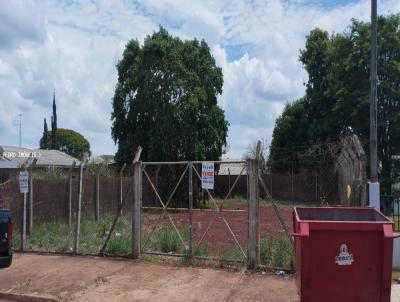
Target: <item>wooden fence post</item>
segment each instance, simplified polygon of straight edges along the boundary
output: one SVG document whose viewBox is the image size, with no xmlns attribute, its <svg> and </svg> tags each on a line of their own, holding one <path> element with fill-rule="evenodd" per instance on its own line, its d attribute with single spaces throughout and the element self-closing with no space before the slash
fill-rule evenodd
<svg viewBox="0 0 400 302">
<path fill-rule="evenodd" d="M 68 225 L 71 226 L 72 222 L 72 177 L 74 168 L 76 164 L 76 162 L 74 161 L 69 170 L 68 185 L 69 189 L 68 187 Z"/>
<path fill-rule="evenodd" d="M 95 221 L 98 221 L 100 217 L 100 176 L 99 171 L 96 171 L 95 180 Z"/>
<path fill-rule="evenodd" d="M 257 149 L 256 158 L 247 160 L 248 188 L 248 269 L 258 269 L 260 262 L 260 243 L 259 220 L 260 217 L 259 212 L 259 152 L 261 145 L 260 140 L 257 145 Z"/>
<path fill-rule="evenodd" d="M 122 217 L 123 211 L 122 207 L 123 199 L 123 172 L 126 166 L 126 163 L 124 163 L 120 171 L 119 176 L 119 194 L 120 199 L 119 201 L 120 209 L 120 214 Z"/>
<path fill-rule="evenodd" d="M 133 194 L 132 217 L 132 258 L 136 259 L 140 258 L 141 254 L 141 219 L 142 197 L 142 165 L 139 160 L 142 148 L 139 146 L 134 159 L 133 164 L 134 171 L 133 172 Z"/>
<path fill-rule="evenodd" d="M 77 211 L 76 219 L 74 247 L 73 251 L 75 255 L 76 254 L 77 254 L 79 250 L 79 246 L 80 228 L 81 208 L 82 198 L 82 190 L 83 174 L 83 170 L 87 160 L 87 156 L 85 155 L 80 165 L 79 178 L 78 200 L 78 204 Z"/>
</svg>

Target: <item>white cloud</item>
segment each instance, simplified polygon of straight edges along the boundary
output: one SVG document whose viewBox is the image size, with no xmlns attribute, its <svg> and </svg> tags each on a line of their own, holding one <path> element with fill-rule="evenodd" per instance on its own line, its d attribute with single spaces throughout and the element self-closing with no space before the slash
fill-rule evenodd
<svg viewBox="0 0 400 302">
<path fill-rule="evenodd" d="M 146 35 L 150 34 L 162 24 L 172 33 L 184 39 L 203 38 L 209 43 L 218 65 L 222 67 L 224 75 L 223 95 L 219 97 L 219 103 L 224 109 L 231 125 L 228 139 L 231 145 L 230 157 L 240 157 L 250 142 L 264 136 L 270 141 L 274 122 L 286 102 L 303 96 L 307 76 L 298 60 L 299 49 L 304 47 L 305 36 L 313 28 L 318 26 L 331 32 L 342 32 L 349 24 L 351 17 L 368 21 L 370 0 L 353 1 L 349 4 L 324 6 L 324 1 L 311 0 L 197 1 L 171 0 L 103 1 L 39 1 L 0 1 L 0 144 L 18 144 L 18 114 L 23 113 L 23 143 L 29 147 L 37 147 L 42 131 L 43 117 L 50 118 L 53 88 L 56 92 L 59 127 L 71 128 L 82 133 L 91 142 L 93 154 L 113 153 L 116 149 L 111 139 L 110 128 L 111 101 L 117 79 L 115 65 L 119 59 L 128 40 L 137 39 L 142 43 Z M 400 12 L 400 2 L 396 0 L 385 0 L 378 3 L 381 13 Z"/>
</svg>

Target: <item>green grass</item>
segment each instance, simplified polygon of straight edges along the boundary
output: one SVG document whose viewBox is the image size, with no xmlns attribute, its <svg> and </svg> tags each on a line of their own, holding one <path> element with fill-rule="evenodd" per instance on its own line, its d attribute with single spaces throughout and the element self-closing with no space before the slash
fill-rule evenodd
<svg viewBox="0 0 400 302">
<path fill-rule="evenodd" d="M 185 251 L 185 256 L 180 259 L 180 264 L 185 265 L 197 265 L 201 264 L 205 261 L 203 260 L 194 258 L 195 257 L 208 257 L 212 254 L 211 253 L 206 245 L 199 245 L 201 246 L 197 246 L 193 247 L 192 254 L 193 258 L 192 259 L 190 256 L 189 251 Z"/>
<path fill-rule="evenodd" d="M 286 268 L 290 269 L 294 261 L 295 257 L 294 250 L 292 243 L 285 237 L 279 237 L 273 240 L 268 237 L 261 239 L 260 246 L 260 260 L 261 264 L 269 266 L 279 267 Z M 239 248 L 234 249 L 226 250 L 219 254 L 219 259 L 223 262 L 232 261 L 241 262 L 245 262 L 245 258 L 243 254 Z"/>
<path fill-rule="evenodd" d="M 59 252 L 68 252 L 72 251 L 73 245 L 73 229 L 65 224 L 49 223 L 34 226 L 32 234 L 29 236 L 27 236 L 27 249 L 30 249 L 38 251 Z M 20 246 L 20 235 L 18 231 L 18 242 L 14 241 L 14 247 L 19 248 Z"/>
<path fill-rule="evenodd" d="M 109 254 L 116 255 L 127 255 L 131 254 L 132 246 L 132 242 L 131 237 L 124 234 L 124 235 L 117 236 L 113 236 L 110 240 L 108 244 L 106 252 Z"/>
<path fill-rule="evenodd" d="M 246 260 L 246 259 L 242 252 L 239 248 L 236 248 L 232 249 L 226 250 L 220 253 L 219 256 L 220 261 L 225 262 L 229 261 L 240 262 L 245 262 Z"/>
<path fill-rule="evenodd" d="M 288 268 L 292 266 L 293 262 L 294 262 L 295 256 L 294 248 L 292 243 L 288 238 L 284 237 L 279 237 L 274 243 L 272 249 L 272 266 Z"/>
<path fill-rule="evenodd" d="M 398 219 L 394 221 L 395 225 L 395 230 L 396 232 L 400 232 L 400 219 Z"/>
<path fill-rule="evenodd" d="M 27 244 L 26 249 L 30 250 L 48 252 L 72 252 L 74 243 L 75 225 L 69 226 L 67 224 L 51 223 L 46 223 L 34 226 L 32 234 L 27 236 Z M 114 217 L 108 216 L 96 221 L 82 217 L 80 229 L 79 253 L 86 254 L 95 254 L 99 253 L 107 237 L 109 231 L 113 222 Z M 106 251 L 107 254 L 120 255 L 126 255 L 131 253 L 131 226 L 128 220 L 123 217 L 116 223 L 115 228 L 108 244 Z M 18 229 L 14 229 L 13 244 L 14 249 L 20 249 L 20 233 Z"/>
<path fill-rule="evenodd" d="M 271 263 L 272 263 L 273 248 L 272 247 L 272 241 L 271 239 L 267 237 L 268 238 L 262 238 L 260 244 L 260 260 L 261 264 L 267 265 Z"/>
<path fill-rule="evenodd" d="M 35 225 L 32 234 L 28 236 L 27 249 L 38 251 L 53 252 L 73 252 L 74 234 L 75 228 L 66 224 L 46 223 L 47 224 Z M 191 265 L 201 261 L 192 259 L 183 243 L 174 229 L 163 226 L 154 232 L 149 239 L 149 232 L 143 232 L 142 245 L 144 251 L 153 251 L 162 252 L 168 254 L 184 254 L 180 261 L 182 264 Z M 260 246 L 260 256 L 261 264 L 270 266 L 290 268 L 294 261 L 294 250 L 292 244 L 286 237 L 282 236 L 274 239 L 267 237 L 261 239 Z M 79 253 L 86 254 L 97 254 L 103 246 L 113 222 L 113 217 L 104 217 L 97 222 L 83 218 L 81 225 L 81 231 Z M 132 246 L 131 231 L 131 223 L 124 217 L 118 221 L 111 237 L 107 245 L 106 254 L 122 256 L 130 254 Z M 217 255 L 213 255 L 206 245 L 202 245 L 193 247 L 192 255 L 203 257 L 217 257 L 222 262 L 234 261 L 235 262 L 246 262 L 246 258 L 239 248 L 230 249 L 223 251 Z M 178 231 L 187 247 L 189 237 L 189 228 L 184 228 Z M 20 234 L 18 230 L 14 230 L 13 245 L 15 249 L 19 249 L 20 245 Z M 147 242 L 146 246 L 143 245 Z"/>
<path fill-rule="evenodd" d="M 173 229 L 163 226 L 157 230 L 150 236 L 149 232 L 144 232 L 142 240 L 142 246 L 145 250 L 154 251 L 165 253 L 185 253 L 186 249 L 181 240 L 177 232 Z M 189 231 L 187 227 L 183 229 L 178 231 L 180 235 L 185 244 L 188 242 L 189 236 Z"/>
</svg>

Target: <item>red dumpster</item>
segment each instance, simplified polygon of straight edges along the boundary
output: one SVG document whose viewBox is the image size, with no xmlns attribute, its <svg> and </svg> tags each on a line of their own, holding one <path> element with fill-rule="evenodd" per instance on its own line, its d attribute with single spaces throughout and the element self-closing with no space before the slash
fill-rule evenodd
<svg viewBox="0 0 400 302">
<path fill-rule="evenodd" d="M 293 222 L 296 257 L 296 283 L 301 302 L 339 302 L 390 302 L 393 243 L 393 223 L 379 212 L 371 208 L 339 207 L 296 207 L 293 211 Z"/>
</svg>

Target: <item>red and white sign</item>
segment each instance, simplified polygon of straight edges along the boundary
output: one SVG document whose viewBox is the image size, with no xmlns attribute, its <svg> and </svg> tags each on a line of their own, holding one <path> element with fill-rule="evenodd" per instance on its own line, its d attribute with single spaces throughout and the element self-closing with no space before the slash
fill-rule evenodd
<svg viewBox="0 0 400 302">
<path fill-rule="evenodd" d="M 202 163 L 202 188 L 205 189 L 214 189 L 214 163 Z"/>
</svg>

